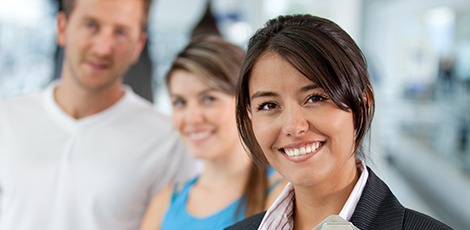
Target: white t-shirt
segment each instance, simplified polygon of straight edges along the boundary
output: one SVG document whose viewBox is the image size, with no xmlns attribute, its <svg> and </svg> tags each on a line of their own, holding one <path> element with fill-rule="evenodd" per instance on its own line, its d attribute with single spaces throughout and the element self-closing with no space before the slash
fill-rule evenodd
<svg viewBox="0 0 470 230">
<path fill-rule="evenodd" d="M 53 93 L 57 81 L 45 90 L 37 93 L 11 98 L 0 102 L 0 230 L 133 230 L 138 229 L 148 203 L 156 192 L 169 184 L 179 180 L 187 180 L 195 174 L 194 160 L 187 152 L 169 118 L 156 111 L 152 105 L 132 92 L 129 88 L 125 88 L 125 95 L 116 103 L 109 108 L 97 114 L 77 120 L 65 113 L 54 100 Z"/>
</svg>

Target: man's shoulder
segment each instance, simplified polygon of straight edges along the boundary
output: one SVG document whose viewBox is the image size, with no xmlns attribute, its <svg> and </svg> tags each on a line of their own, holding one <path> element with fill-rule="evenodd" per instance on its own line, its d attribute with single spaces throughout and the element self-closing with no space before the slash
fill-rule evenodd
<svg viewBox="0 0 470 230">
<path fill-rule="evenodd" d="M 162 113 L 156 109 L 154 105 L 145 99 L 135 94 L 131 94 L 129 97 L 129 104 L 133 106 L 134 115 L 139 117 L 142 121 L 154 121 L 152 122 L 158 125 L 171 125 L 171 119 L 169 116 Z"/>
<path fill-rule="evenodd" d="M 21 94 L 15 95 L 3 98 L 0 98 L 0 104 L 4 105 L 5 104 L 15 103 L 19 102 L 28 101 L 37 101 L 37 99 L 40 99 L 42 94 L 44 93 L 44 90 L 39 90 L 41 91 L 37 91 Z"/>
<path fill-rule="evenodd" d="M 32 93 L 22 94 L 0 99 L 0 110 L 8 111 L 12 111 L 15 108 L 19 108 L 23 107 L 28 108 L 34 108 L 30 106 L 38 105 L 42 103 L 42 99 L 43 91 L 37 91 Z"/>
<path fill-rule="evenodd" d="M 257 230 L 262 221 L 266 212 L 262 212 L 262 213 L 257 214 L 247 218 L 225 229 L 228 230 Z"/>
<path fill-rule="evenodd" d="M 405 212 L 403 225 L 403 229 L 420 229 L 441 230 L 451 230 L 452 228 L 441 222 L 425 214 L 409 209 L 405 209 Z"/>
</svg>

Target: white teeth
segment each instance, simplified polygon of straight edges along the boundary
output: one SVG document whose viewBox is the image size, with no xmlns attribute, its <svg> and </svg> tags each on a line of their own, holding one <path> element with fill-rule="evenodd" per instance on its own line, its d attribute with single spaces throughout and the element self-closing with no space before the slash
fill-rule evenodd
<svg viewBox="0 0 470 230">
<path fill-rule="evenodd" d="M 316 151 L 321 145 L 321 143 L 319 142 L 312 144 L 312 146 L 302 147 L 299 149 L 297 149 L 285 150 L 285 153 L 289 156 L 297 156 L 304 155 L 308 153 Z"/>
<path fill-rule="evenodd" d="M 190 133 L 188 136 L 189 138 L 193 140 L 197 140 L 205 138 L 210 135 L 210 132 L 201 132 L 199 133 Z"/>
<path fill-rule="evenodd" d="M 300 153 L 299 149 L 294 149 L 294 154 L 295 156 L 299 156 L 300 154 Z"/>
<path fill-rule="evenodd" d="M 312 146 L 312 151 L 315 151 L 319 148 L 320 144 L 321 143 L 314 143 Z"/>
</svg>

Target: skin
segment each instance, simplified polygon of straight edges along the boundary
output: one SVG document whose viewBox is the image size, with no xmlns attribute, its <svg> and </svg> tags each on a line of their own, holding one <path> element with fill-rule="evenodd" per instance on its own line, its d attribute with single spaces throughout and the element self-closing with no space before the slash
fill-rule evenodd
<svg viewBox="0 0 470 230">
<path fill-rule="evenodd" d="M 255 136 L 269 162 L 280 174 L 294 185 L 296 196 L 294 214 L 294 229 L 311 229 L 328 216 L 339 213 L 358 179 L 358 173 L 356 167 L 354 149 L 354 136 L 355 132 L 352 113 L 342 110 L 330 99 L 323 89 L 317 86 L 277 54 L 268 52 L 262 55 L 254 66 L 249 83 L 249 93 L 251 100 L 250 112 Z M 316 151 L 299 156 L 289 156 L 285 153 L 286 149 L 298 148 L 314 144 L 321 144 Z"/>
<path fill-rule="evenodd" d="M 173 122 L 175 126 L 179 131 L 183 140 L 190 151 L 196 158 L 210 159 L 214 159 L 232 155 L 245 155 L 238 153 L 243 152 L 237 134 L 235 111 L 235 97 L 227 94 L 215 89 L 211 88 L 198 77 L 193 74 L 183 70 L 176 70 L 171 78 L 170 87 L 170 94 L 173 106 Z M 235 152 L 230 154 L 224 154 L 227 152 Z"/>
<path fill-rule="evenodd" d="M 170 93 L 173 104 L 173 121 L 187 147 L 195 157 L 204 160 L 204 170 L 195 184 L 190 191 L 186 207 L 191 216 L 204 217 L 214 214 L 232 203 L 242 195 L 249 176 L 249 167 L 251 167 L 251 161 L 248 155 L 243 149 L 237 133 L 235 111 L 235 97 L 224 93 L 210 87 L 197 76 L 184 70 L 177 70 L 172 73 L 170 84 Z M 173 184 L 155 196 L 147 211 L 140 230 L 160 229 L 161 221 L 164 212 L 168 206 L 173 186 Z M 270 205 L 282 190 L 286 183 L 281 183 L 274 190 L 268 199 Z M 277 178 L 281 177 L 277 173 Z"/>
<path fill-rule="evenodd" d="M 95 114 L 109 107 L 119 100 L 124 94 L 122 87 L 122 80 L 123 76 L 130 66 L 137 61 L 146 40 L 146 33 L 142 31 L 143 11 L 143 1 L 127 0 L 76 0 L 74 8 L 68 19 L 63 12 L 58 14 L 57 26 L 58 32 L 57 38 L 59 45 L 65 48 L 65 57 L 62 74 L 62 82 L 55 90 L 55 99 L 61 108 L 71 116 L 78 119 Z"/>
</svg>

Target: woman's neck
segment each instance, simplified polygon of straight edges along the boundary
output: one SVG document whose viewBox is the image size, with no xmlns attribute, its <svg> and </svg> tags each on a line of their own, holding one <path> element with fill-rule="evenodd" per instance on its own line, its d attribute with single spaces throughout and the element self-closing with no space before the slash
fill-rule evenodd
<svg viewBox="0 0 470 230">
<path fill-rule="evenodd" d="M 233 152 L 225 154 L 222 156 L 215 159 L 204 160 L 204 169 L 198 180 L 199 183 L 208 186 L 217 186 L 236 181 L 245 181 L 248 179 L 249 169 L 251 166 L 251 160 L 248 155 L 244 150 L 242 146 L 238 146 Z"/>
<path fill-rule="evenodd" d="M 355 162 L 355 159 L 349 161 L 339 170 L 324 182 L 308 187 L 294 186 L 295 192 L 294 224 L 294 230 L 308 229 L 312 229 L 320 223 L 330 215 L 338 215 L 341 211 L 344 205 L 348 199 L 359 178 L 359 174 Z"/>
<path fill-rule="evenodd" d="M 195 216 L 204 217 L 216 213 L 231 203 L 240 198 L 244 191 L 249 177 L 249 167 L 251 167 L 251 160 L 245 152 L 234 152 L 225 154 L 223 157 L 218 157 L 217 159 L 205 160 L 204 170 L 190 191 L 186 207 L 188 212 Z"/>
</svg>

